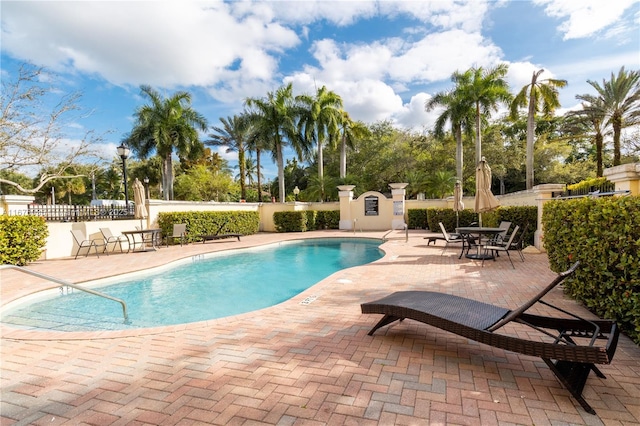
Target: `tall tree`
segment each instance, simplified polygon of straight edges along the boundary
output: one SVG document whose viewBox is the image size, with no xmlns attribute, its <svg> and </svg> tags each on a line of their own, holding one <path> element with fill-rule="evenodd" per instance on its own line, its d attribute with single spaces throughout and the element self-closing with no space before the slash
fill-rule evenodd
<svg viewBox="0 0 640 426">
<path fill-rule="evenodd" d="M 582 109 L 568 112 L 565 116 L 567 120 L 564 126 L 568 127 L 569 132 L 578 137 L 583 137 L 586 135 L 593 139 L 593 143 L 596 153 L 596 173 L 597 177 L 603 177 L 603 164 L 604 136 L 606 132 L 607 122 L 605 112 L 601 98 L 588 94 L 576 95 L 576 98 L 582 101 Z"/>
<path fill-rule="evenodd" d="M 470 137 L 473 127 L 473 109 L 468 100 L 462 97 L 460 92 L 457 87 L 451 90 L 437 93 L 430 100 L 425 103 L 425 107 L 426 111 L 430 111 L 439 106 L 445 108 L 436 121 L 434 127 L 434 135 L 440 139 L 444 137 L 446 122 L 450 123 L 452 133 L 456 141 L 456 175 L 458 180 L 463 182 L 463 129 Z M 457 82 L 457 76 L 455 73 L 451 80 Z"/>
<path fill-rule="evenodd" d="M 568 81 L 557 79 L 538 79 L 540 75 L 544 72 L 544 68 L 533 72 L 531 82 L 523 87 L 515 97 L 511 103 L 511 118 L 516 119 L 520 108 L 528 105 L 526 144 L 526 189 L 532 189 L 534 184 L 534 139 L 536 123 L 535 119 L 537 112 L 543 112 L 545 117 L 551 117 L 553 113 L 560 105 L 558 89 L 566 86 Z"/>
<path fill-rule="evenodd" d="M 342 120 L 342 101 L 341 97 L 323 86 L 317 90 L 315 96 L 304 95 L 300 95 L 298 99 L 302 107 L 302 113 L 299 120 L 299 125 L 301 133 L 309 145 L 316 145 L 317 149 L 318 181 L 321 185 L 324 181 L 323 152 L 323 146 L 327 141 L 335 145 L 339 132 L 339 127 Z M 321 186 L 321 195 L 320 200 L 324 200 L 324 186 Z"/>
<path fill-rule="evenodd" d="M 285 200 L 284 159 L 284 147 L 288 145 L 292 147 L 300 159 L 308 158 L 309 149 L 297 132 L 296 123 L 300 113 L 299 108 L 294 98 L 292 83 L 281 87 L 275 92 L 269 92 L 265 98 L 250 98 L 245 101 L 246 106 L 250 108 L 250 120 L 255 129 L 257 135 L 267 143 L 278 169 L 279 200 L 282 204 Z"/>
<path fill-rule="evenodd" d="M 211 139 L 204 142 L 206 145 L 226 147 L 226 152 L 237 152 L 238 157 L 239 180 L 241 191 L 241 198 L 246 200 L 246 168 L 245 153 L 248 148 L 251 127 L 247 115 L 236 115 L 232 117 L 220 118 L 222 126 L 215 126 L 212 128 L 215 133 L 208 134 Z"/>
<path fill-rule="evenodd" d="M 626 71 L 624 65 L 619 71 L 616 77 L 612 72 L 610 81 L 603 80 L 602 85 L 594 81 L 586 80 L 597 92 L 602 102 L 602 107 L 613 130 L 614 166 L 621 164 L 621 149 L 620 144 L 621 136 L 621 132 L 623 128 L 636 125 L 640 123 L 640 71 Z"/>
<path fill-rule="evenodd" d="M 29 64 L 22 64 L 16 76 L 2 76 L 2 90 L 0 90 L 0 173 L 0 183 L 12 188 L 9 192 L 36 194 L 52 180 L 77 178 L 82 176 L 68 173 L 80 160 L 98 156 L 93 147 L 104 142 L 104 138 L 89 131 L 81 135 L 69 135 L 86 116 L 79 104 L 82 96 L 80 92 L 68 93 L 55 85 L 57 77 L 43 68 L 35 67 Z M 24 172 L 35 169 L 41 170 L 37 179 L 26 188 L 23 184 L 22 179 L 10 180 Z"/>
<path fill-rule="evenodd" d="M 252 123 L 249 116 L 250 127 L 248 145 L 248 150 L 256 152 L 256 161 L 255 168 L 256 182 L 258 189 L 258 201 L 262 203 L 262 178 L 263 178 L 261 162 L 261 154 L 263 150 L 268 149 L 268 145 L 266 136 L 259 133 L 259 128 Z M 248 174 L 252 172 L 247 169 Z"/>
<path fill-rule="evenodd" d="M 340 151 L 339 176 L 343 181 L 346 177 L 347 148 L 354 149 L 356 140 L 368 137 L 369 133 L 369 130 L 363 122 L 357 121 L 356 122 L 352 121 L 348 113 L 343 110 L 341 115 L 340 128 Z"/>
<path fill-rule="evenodd" d="M 452 79 L 456 84 L 456 96 L 473 105 L 475 117 L 476 143 L 476 164 L 481 160 L 482 154 L 482 142 L 481 138 L 482 132 L 482 115 L 489 116 L 492 111 L 496 111 L 500 103 L 510 104 L 512 98 L 508 84 L 505 79 L 508 69 L 507 64 L 500 64 L 492 68 L 486 69 L 482 67 L 472 68 L 463 73 L 455 72 Z"/>
<path fill-rule="evenodd" d="M 196 158 L 202 154 L 204 149 L 203 145 L 199 138 L 198 130 L 206 132 L 207 122 L 203 116 L 191 108 L 191 96 L 188 92 L 180 91 L 168 98 L 163 98 L 160 93 L 145 84 L 141 88 L 141 94 L 151 102 L 136 109 L 134 116 L 136 121 L 132 130 L 124 142 L 132 147 L 139 158 L 146 158 L 154 151 L 163 159 L 162 168 L 162 183 L 165 200 L 173 200 L 173 193 L 174 175 L 172 157 L 174 150 L 179 156 L 191 159 Z"/>
</svg>

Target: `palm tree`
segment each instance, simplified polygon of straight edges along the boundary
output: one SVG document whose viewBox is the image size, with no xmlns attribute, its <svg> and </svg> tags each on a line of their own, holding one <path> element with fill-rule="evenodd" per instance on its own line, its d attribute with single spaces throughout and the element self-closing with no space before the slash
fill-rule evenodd
<svg viewBox="0 0 640 426">
<path fill-rule="evenodd" d="M 602 102 L 601 106 L 608 118 L 608 123 L 612 126 L 613 132 L 614 157 L 613 164 L 615 166 L 621 164 L 621 151 L 620 146 L 621 130 L 626 127 L 632 126 L 640 123 L 640 71 L 631 71 L 627 72 L 623 66 L 619 71 L 617 76 L 612 73 L 610 82 L 603 80 L 602 87 L 599 83 L 589 80 L 586 81 L 597 91 Z"/>
<path fill-rule="evenodd" d="M 261 156 L 262 150 L 267 149 L 268 145 L 263 137 L 252 123 L 250 123 L 249 139 L 248 144 L 248 150 L 256 152 L 256 161 L 255 168 L 256 182 L 258 189 L 258 201 L 262 203 L 262 179 L 264 176 L 262 175 Z M 252 173 L 247 167 L 247 174 Z M 248 121 L 251 121 L 250 117 Z"/>
<path fill-rule="evenodd" d="M 548 79 L 538 80 L 538 77 L 544 72 L 544 68 L 533 72 L 531 83 L 524 86 L 511 102 L 511 116 L 514 120 L 518 115 L 518 109 L 528 104 L 526 144 L 526 189 L 532 189 L 534 184 L 534 151 L 535 117 L 541 109 L 546 117 L 552 116 L 556 108 L 560 107 L 558 95 L 558 89 L 566 86 L 568 81 L 557 79 Z"/>
<path fill-rule="evenodd" d="M 321 185 L 324 181 L 323 164 L 323 145 L 328 139 L 329 143 L 335 144 L 339 133 L 339 127 L 342 120 L 342 100 L 340 96 L 331 91 L 327 90 L 326 86 L 323 86 L 316 91 L 315 97 L 307 95 L 299 95 L 298 100 L 304 108 L 298 124 L 302 134 L 309 145 L 317 145 L 318 181 Z M 320 200 L 324 200 L 324 187 L 321 187 L 321 193 Z"/>
<path fill-rule="evenodd" d="M 472 68 L 462 73 L 455 72 L 452 78 L 456 83 L 456 96 L 473 106 L 475 114 L 476 146 L 476 165 L 480 161 L 482 156 L 481 143 L 481 137 L 482 131 L 481 124 L 483 115 L 489 115 L 491 111 L 496 111 L 499 103 L 510 103 L 512 96 L 509 90 L 509 86 L 505 79 L 508 69 L 507 64 L 501 64 L 486 70 L 482 67 Z"/>
<path fill-rule="evenodd" d="M 585 94 L 581 95 L 576 95 L 576 98 L 583 101 L 581 110 L 571 111 L 566 114 L 567 122 L 570 132 L 580 137 L 586 134 L 593 134 L 593 138 L 596 152 L 597 177 L 603 177 L 603 162 L 604 136 L 606 132 L 607 124 L 606 117 L 602 103 L 602 99 L 592 95 Z"/>
<path fill-rule="evenodd" d="M 256 183 L 256 179 L 259 179 L 258 174 L 258 169 L 256 164 L 253 159 L 250 155 L 245 157 L 245 168 L 244 166 L 247 182 L 247 184 L 252 188 Z M 239 179 L 239 174 L 238 177 Z"/>
<path fill-rule="evenodd" d="M 356 122 L 352 121 L 348 113 L 343 109 L 340 124 L 341 138 L 340 147 L 340 165 L 339 178 L 343 180 L 346 178 L 346 158 L 347 148 L 355 149 L 355 140 L 367 137 L 369 134 L 369 130 L 365 124 L 359 121 Z"/>
<path fill-rule="evenodd" d="M 205 145 L 216 146 L 226 146 L 226 153 L 233 152 L 238 152 L 238 159 L 239 179 L 241 191 L 241 198 L 246 200 L 246 170 L 245 153 L 248 148 L 251 127 L 247 115 L 236 115 L 232 117 L 220 118 L 222 125 L 221 127 L 215 126 L 212 128 L 215 133 L 209 134 L 210 140 L 204 141 Z"/>
<path fill-rule="evenodd" d="M 180 157 L 189 158 L 196 158 L 202 154 L 204 148 L 199 139 L 198 130 L 205 131 L 207 127 L 207 121 L 203 116 L 191 108 L 191 94 L 181 91 L 168 98 L 162 98 L 159 92 L 144 84 L 141 88 L 141 93 L 150 100 L 150 104 L 139 107 L 134 114 L 136 121 L 132 130 L 125 142 L 133 148 L 139 158 L 146 158 L 154 151 L 163 159 L 162 168 L 162 184 L 165 200 L 172 200 L 174 177 L 172 158 L 174 149 Z"/>
<path fill-rule="evenodd" d="M 427 112 L 439 106 L 445 107 L 445 109 L 436 120 L 434 127 L 434 135 L 441 140 L 444 136 L 444 129 L 447 122 L 451 123 L 451 129 L 456 141 L 456 174 L 458 180 L 463 181 L 463 140 L 462 136 L 464 128 L 466 134 L 470 136 L 473 125 L 473 108 L 460 94 L 456 87 L 452 90 L 438 93 L 425 103 L 425 108 Z M 457 81 L 457 76 L 455 73 L 451 80 Z"/>
<path fill-rule="evenodd" d="M 266 98 L 250 98 L 245 101 L 246 106 L 253 109 L 249 113 L 249 119 L 255 130 L 256 136 L 267 143 L 278 169 L 279 199 L 282 204 L 285 200 L 284 161 L 283 154 L 284 146 L 288 144 L 294 149 L 299 158 L 308 158 L 308 147 L 296 132 L 296 121 L 300 112 L 293 96 L 292 82 L 287 85 L 281 87 L 275 92 L 269 92 Z"/>
</svg>

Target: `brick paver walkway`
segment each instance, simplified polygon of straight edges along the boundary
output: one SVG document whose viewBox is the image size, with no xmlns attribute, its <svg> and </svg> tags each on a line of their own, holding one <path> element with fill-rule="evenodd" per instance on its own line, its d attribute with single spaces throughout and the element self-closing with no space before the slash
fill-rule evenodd
<svg viewBox="0 0 640 426">
<path fill-rule="evenodd" d="M 503 351 L 409 320 L 378 331 L 372 338 L 366 334 L 380 316 L 360 314 L 360 304 L 399 290 L 427 289 L 456 294 L 512 308 L 526 300 L 554 278 L 544 254 L 528 254 L 525 264 L 514 258 L 515 271 L 505 257 L 485 264 L 458 258 L 454 247 L 441 257 L 442 244 L 427 246 L 422 233 L 412 233 L 407 243 L 400 234 L 382 246 L 387 256 L 372 264 L 340 271 L 287 302 L 251 314 L 179 326 L 134 331 L 83 333 L 32 332 L 1 326 L 1 424 L 181 425 L 204 424 L 229 425 L 275 424 L 280 425 L 446 425 L 537 425 L 596 424 L 621 425 L 640 424 L 640 349 L 623 335 L 612 365 L 601 366 L 606 381 L 591 374 L 583 394 L 597 412 L 596 417 L 585 412 L 555 378 L 541 359 Z M 353 236 L 349 233 L 331 231 L 302 234 L 261 234 L 242 238 L 241 242 L 229 240 L 165 248 L 152 252 L 38 262 L 29 267 L 75 283 L 166 263 L 172 260 L 211 251 L 242 247 L 307 236 Z M 47 287 L 51 284 L 9 270 L 0 272 L 2 305 L 33 291 Z M 591 315 L 556 289 L 546 296 L 563 307 L 586 316 Z M 383 233 L 357 233 L 361 236 L 380 237 Z"/>
</svg>

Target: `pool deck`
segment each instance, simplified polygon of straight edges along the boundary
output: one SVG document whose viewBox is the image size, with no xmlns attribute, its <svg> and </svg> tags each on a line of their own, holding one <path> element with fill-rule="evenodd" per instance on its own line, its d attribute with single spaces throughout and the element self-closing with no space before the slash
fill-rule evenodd
<svg viewBox="0 0 640 426">
<path fill-rule="evenodd" d="M 392 234 L 392 239 L 384 243 L 385 257 L 374 263 L 337 272 L 291 300 L 260 311 L 217 320 L 162 328 L 94 333 L 68 333 L 22 330 L 0 324 L 0 425 L 194 425 L 198 424 L 239 425 L 273 424 L 278 425 L 516 425 L 640 425 L 640 348 L 623 335 L 611 365 L 598 366 L 608 379 L 591 374 L 582 393 L 598 414 L 588 415 L 556 379 L 541 359 L 489 347 L 411 320 L 381 329 L 373 336 L 366 335 L 380 316 L 360 314 L 360 304 L 399 290 L 437 290 L 512 308 L 522 304 L 557 275 L 549 269 L 546 254 L 527 254 L 524 263 L 514 254 L 515 270 L 504 256 L 481 267 L 480 262 L 458 257 L 459 248 L 451 248 L 441 257 L 443 242 L 427 245 L 424 232 L 412 231 L 407 242 L 402 233 Z M 261 234 L 235 239 L 163 248 L 157 251 L 35 262 L 28 268 L 76 283 L 151 267 L 205 253 L 308 237 L 355 236 L 348 232 L 323 231 L 301 234 Z M 53 285 L 9 269 L 0 271 L 1 305 Z M 588 318 L 593 315 L 555 288 L 545 299 Z M 354 235 L 381 238 L 384 232 L 359 233 Z"/>
</svg>

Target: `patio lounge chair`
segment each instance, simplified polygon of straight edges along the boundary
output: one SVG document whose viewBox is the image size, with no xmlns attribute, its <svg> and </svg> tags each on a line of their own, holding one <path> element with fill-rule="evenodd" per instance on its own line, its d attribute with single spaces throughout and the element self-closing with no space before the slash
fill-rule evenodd
<svg viewBox="0 0 640 426">
<path fill-rule="evenodd" d="M 115 250 L 116 246 L 119 246 L 122 254 L 123 250 L 122 245 L 123 241 L 128 243 L 128 239 L 123 235 L 117 236 L 113 235 L 110 228 L 99 228 L 104 238 L 105 242 L 105 246 L 104 251 L 108 251 L 108 246 L 113 243 L 113 247 L 112 252 L 116 251 Z"/>
<path fill-rule="evenodd" d="M 172 234 L 166 236 L 166 244 L 168 247 L 170 239 L 174 241 L 179 238 L 181 247 L 185 241 L 186 243 L 186 226 L 188 225 L 184 224 L 173 224 Z"/>
<path fill-rule="evenodd" d="M 200 237 L 205 244 L 208 241 L 221 239 L 232 238 L 237 238 L 238 242 L 243 234 L 235 233 L 225 233 L 221 234 L 222 230 L 228 221 L 224 221 L 219 227 L 215 233 L 211 234 L 201 234 Z"/>
<path fill-rule="evenodd" d="M 505 252 L 508 256 L 510 262 L 513 268 L 516 269 L 510 257 L 509 249 L 519 229 L 519 225 L 516 225 L 508 240 L 503 244 L 498 243 L 494 240 L 490 241 L 487 245 L 482 246 L 485 254 L 492 252 L 494 261 L 496 256 L 501 252 Z M 482 259 L 482 266 L 484 266 L 484 262 L 486 257 L 485 255 Z"/>
<path fill-rule="evenodd" d="M 443 237 L 445 241 L 445 245 L 441 253 L 442 256 L 445 252 L 448 246 L 457 243 L 463 243 L 463 240 L 459 234 L 451 234 L 447 232 L 442 222 L 438 222 L 443 235 Z"/>
<path fill-rule="evenodd" d="M 579 261 L 568 270 L 563 272 L 538 294 L 519 308 L 512 310 L 453 295 L 427 291 L 410 291 L 396 292 L 382 299 L 360 305 L 364 314 L 384 314 L 383 318 L 370 330 L 369 336 L 383 326 L 408 318 L 427 324 L 494 347 L 542 358 L 559 380 L 588 413 L 596 413 L 581 395 L 591 369 L 598 377 L 606 378 L 594 364 L 609 364 L 613 358 L 617 345 L 619 330 L 613 320 L 586 320 L 541 300 L 547 293 L 577 269 Z M 512 321 L 528 326 L 541 333 L 539 339 L 533 340 L 495 332 Z M 564 314 L 558 318 L 525 313 L 529 308 L 539 302 Z M 606 340 L 606 346 L 594 345 L 598 340 Z"/>
<path fill-rule="evenodd" d="M 530 224 L 526 223 L 525 224 L 518 238 L 509 245 L 508 246 L 508 250 L 513 250 L 517 251 L 521 259 L 524 263 L 525 259 L 522 251 L 524 248 L 524 240 L 525 240 L 529 225 Z"/>
<path fill-rule="evenodd" d="M 501 221 L 498 227 L 499 228 L 503 230 L 502 232 L 496 235 L 493 242 L 492 243 L 500 245 L 501 244 L 508 239 L 507 235 L 508 231 L 511 226 L 512 222 L 508 221 Z"/>
<path fill-rule="evenodd" d="M 72 229 L 71 232 L 75 241 L 78 246 L 74 259 L 77 259 L 79 253 L 82 248 L 87 248 L 87 252 L 84 257 L 87 257 L 92 247 L 95 249 L 96 256 L 99 257 L 98 250 L 98 246 L 107 248 L 105 242 L 99 243 L 95 240 L 87 239 L 84 232 L 79 229 Z"/>
</svg>

